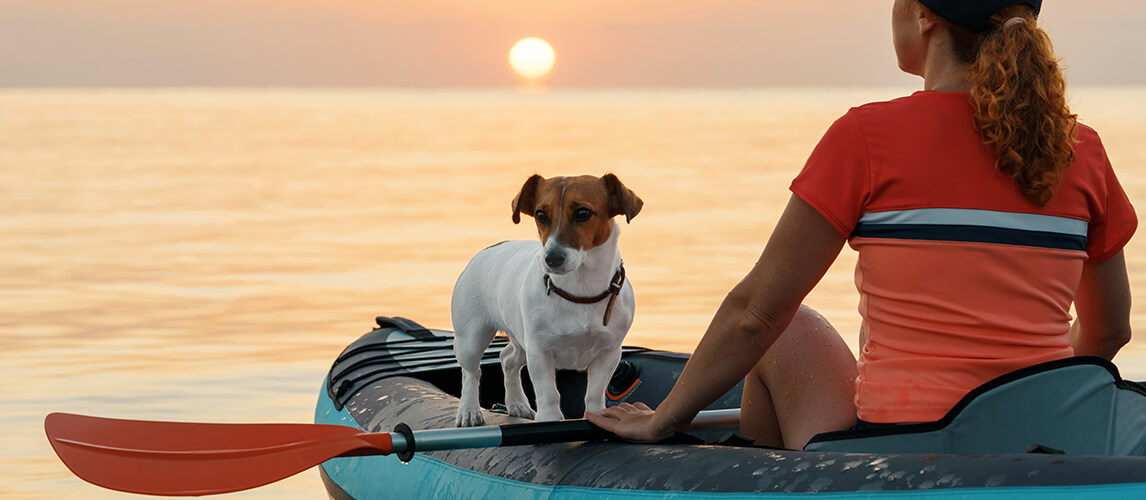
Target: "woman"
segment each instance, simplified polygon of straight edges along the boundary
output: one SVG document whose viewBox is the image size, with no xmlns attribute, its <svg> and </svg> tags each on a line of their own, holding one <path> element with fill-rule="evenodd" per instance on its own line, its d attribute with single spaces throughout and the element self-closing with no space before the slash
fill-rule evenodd
<svg viewBox="0 0 1146 500">
<path fill-rule="evenodd" d="M 794 182 L 789 203 L 756 266 L 727 296 L 674 388 L 654 413 L 644 404 L 618 406 L 586 417 L 593 423 L 630 439 L 653 439 L 684 428 L 698 411 L 744 378 L 741 433 L 763 445 L 801 449 L 814 434 L 873 425 L 939 420 L 967 391 L 1002 374 L 1034 364 L 1075 355 L 1113 356 L 1130 339 L 1130 294 L 1122 248 L 1136 229 L 1136 215 L 1112 170 L 1096 132 L 1078 123 L 1066 107 L 1065 85 L 1046 34 L 1036 24 L 1041 1 L 987 0 L 896 0 L 892 18 L 894 45 L 901 70 L 924 78 L 924 90 L 902 99 L 853 108 L 829 129 Z M 800 304 L 836 258 L 846 241 L 858 252 L 856 280 L 863 323 L 859 362 L 823 317 Z M 1073 302 L 1078 316 L 1072 326 L 1069 310 Z"/>
</svg>

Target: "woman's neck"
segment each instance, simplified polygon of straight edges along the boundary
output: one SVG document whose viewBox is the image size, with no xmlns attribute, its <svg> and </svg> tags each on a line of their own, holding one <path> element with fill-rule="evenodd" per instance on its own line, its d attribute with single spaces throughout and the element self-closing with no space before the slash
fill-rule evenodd
<svg viewBox="0 0 1146 500">
<path fill-rule="evenodd" d="M 924 90 L 948 92 L 970 92 L 971 85 L 967 77 L 968 71 L 968 65 L 956 59 L 946 35 L 941 36 L 935 36 L 930 39 L 923 70 Z"/>
<path fill-rule="evenodd" d="M 956 70 L 946 71 L 939 73 L 928 73 L 924 80 L 924 90 L 946 92 L 970 92 L 970 83 L 966 77 L 966 68 L 963 66 Z"/>
</svg>

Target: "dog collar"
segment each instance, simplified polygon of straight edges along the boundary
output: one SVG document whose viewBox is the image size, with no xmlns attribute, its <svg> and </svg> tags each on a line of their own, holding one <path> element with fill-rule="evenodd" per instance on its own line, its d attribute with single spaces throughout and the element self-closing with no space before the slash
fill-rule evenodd
<svg viewBox="0 0 1146 500">
<path fill-rule="evenodd" d="M 602 325 L 607 326 L 609 321 L 614 304 L 619 294 L 625 279 L 625 270 L 622 262 L 613 277 L 607 290 L 593 297 L 581 297 L 573 295 L 555 286 L 547 273 L 543 278 L 547 296 L 552 293 L 556 293 L 560 297 L 568 301 L 579 304 L 593 304 L 608 299 Z"/>
</svg>

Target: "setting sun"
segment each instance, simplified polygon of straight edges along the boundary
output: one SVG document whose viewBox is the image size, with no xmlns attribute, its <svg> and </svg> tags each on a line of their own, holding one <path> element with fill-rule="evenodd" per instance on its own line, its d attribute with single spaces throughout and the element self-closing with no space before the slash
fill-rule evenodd
<svg viewBox="0 0 1146 500">
<path fill-rule="evenodd" d="M 552 46 L 545 40 L 537 37 L 527 37 L 518 41 L 513 45 L 508 54 L 508 63 L 516 76 L 528 83 L 541 83 L 552 74 L 556 60 L 556 53 Z"/>
</svg>

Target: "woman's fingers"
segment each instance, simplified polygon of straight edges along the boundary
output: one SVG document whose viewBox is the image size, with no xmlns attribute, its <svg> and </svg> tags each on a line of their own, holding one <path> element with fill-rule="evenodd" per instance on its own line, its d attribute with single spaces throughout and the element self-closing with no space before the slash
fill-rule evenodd
<svg viewBox="0 0 1146 500">
<path fill-rule="evenodd" d="M 623 403 L 616 406 L 609 407 L 598 413 L 586 412 L 585 417 L 589 422 L 603 429 L 622 437 L 633 439 L 654 439 L 658 437 L 651 429 L 653 410 L 644 403 L 639 402 L 635 404 Z"/>
<path fill-rule="evenodd" d="M 586 412 L 585 417 L 589 422 L 607 431 L 615 433 L 616 432 L 616 428 L 620 421 L 618 417 L 615 415 L 616 411 L 613 411 L 615 407 L 606 408 L 606 409 L 599 413 Z"/>
</svg>

